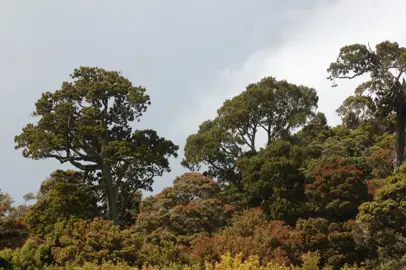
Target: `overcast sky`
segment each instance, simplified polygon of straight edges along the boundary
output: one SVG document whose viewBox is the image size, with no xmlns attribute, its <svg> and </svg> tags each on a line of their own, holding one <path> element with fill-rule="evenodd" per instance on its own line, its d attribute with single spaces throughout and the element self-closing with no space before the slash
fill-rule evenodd
<svg viewBox="0 0 406 270">
<path fill-rule="evenodd" d="M 401 45 L 406 46 L 406 0 L 250 0 L 210 0 L 202 1 L 180 0 L 125 0 L 15 1 L 0 0 L 0 120 L 2 124 L 0 135 L 0 189 L 11 194 L 19 202 L 23 194 L 37 191 L 41 182 L 54 170 L 62 167 L 55 161 L 34 161 L 23 158 L 20 151 L 14 150 L 14 137 L 30 119 L 36 101 L 44 91 L 56 90 L 75 68 L 81 65 L 96 66 L 112 70 L 119 70 L 135 84 L 145 86 L 152 99 L 152 104 L 139 127 L 156 129 L 161 134 L 181 146 L 180 157 L 171 163 L 172 171 L 155 181 L 154 188 L 155 192 L 171 184 L 175 176 L 186 172 L 179 164 L 183 155 L 183 147 L 187 136 L 195 132 L 202 121 L 213 117 L 223 101 L 243 91 L 247 84 L 258 81 L 265 76 L 272 76 L 316 88 L 320 98 L 319 109 L 326 114 L 331 125 L 339 123 L 335 110 L 347 96 L 353 92 L 355 82 L 341 82 L 338 88 L 330 88 L 330 82 L 326 80 L 328 64 L 336 58 L 339 48 L 350 43 L 369 43 L 373 45 L 384 40 L 398 41 Z"/>
</svg>

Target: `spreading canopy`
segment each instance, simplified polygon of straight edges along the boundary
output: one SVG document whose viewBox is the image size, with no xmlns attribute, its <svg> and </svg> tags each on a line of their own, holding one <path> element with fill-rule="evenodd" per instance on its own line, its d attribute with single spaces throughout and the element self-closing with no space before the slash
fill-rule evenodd
<svg viewBox="0 0 406 270">
<path fill-rule="evenodd" d="M 396 114 L 396 141 L 394 165 L 395 170 L 402 164 L 404 157 L 405 138 L 406 116 L 406 47 L 400 47 L 398 43 L 394 42 L 384 41 L 376 46 L 375 52 L 370 48 L 361 44 L 354 44 L 342 47 L 336 61 L 330 64 L 328 71 L 331 75 L 327 78 L 334 82 L 333 86 L 336 86 L 335 79 L 352 79 L 364 75 L 369 75 L 369 79 L 360 84 L 356 89 L 356 93 L 359 97 L 366 92 L 372 95 L 377 106 L 377 113 L 383 115 Z"/>
<path fill-rule="evenodd" d="M 208 120 L 201 124 L 197 133 L 189 136 L 185 148 L 185 156 L 183 164 L 190 168 L 203 164 L 208 166 L 208 171 L 211 176 L 218 177 L 219 181 L 225 179 L 237 179 L 236 161 L 243 156 L 257 154 L 257 136 L 260 131 L 264 133 L 268 145 L 275 140 L 288 137 L 293 130 L 304 125 L 315 114 L 318 98 L 314 89 L 289 83 L 285 80 L 279 81 L 272 77 L 266 77 L 257 83 L 248 85 L 245 91 L 231 99 L 225 101 L 223 105 L 217 112 L 218 116 L 213 120 Z"/>
<path fill-rule="evenodd" d="M 33 115 L 40 118 L 35 124 L 29 123 L 23 130 L 21 134 L 15 137 L 16 149 L 22 149 L 24 156 L 35 159 L 54 158 L 63 163 L 68 162 L 77 168 L 89 173 L 96 172 L 100 173 L 101 184 L 104 188 L 112 219 L 118 222 L 117 205 L 117 190 L 124 189 L 135 191 L 140 188 L 150 189 L 154 176 L 161 175 L 165 171 L 170 171 L 168 157 L 175 156 L 178 148 L 172 142 L 158 136 L 154 130 L 140 130 L 132 131 L 132 123 L 138 122 L 150 103 L 150 99 L 146 92 L 145 88 L 133 86 L 129 80 L 121 76 L 119 72 L 90 67 L 81 67 L 73 71 L 71 82 L 64 82 L 60 90 L 43 93 L 41 98 L 37 102 Z"/>
</svg>

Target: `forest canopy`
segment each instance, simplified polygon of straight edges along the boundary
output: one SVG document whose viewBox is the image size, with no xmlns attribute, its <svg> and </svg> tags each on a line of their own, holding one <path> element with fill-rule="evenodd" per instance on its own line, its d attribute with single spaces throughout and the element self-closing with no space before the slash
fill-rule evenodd
<svg viewBox="0 0 406 270">
<path fill-rule="evenodd" d="M 171 170 L 169 160 L 177 156 L 179 148 L 169 139 L 159 136 L 157 131 L 136 129 L 151 102 L 146 89 L 133 83 L 119 72 L 95 67 L 79 67 L 73 71 L 70 82 L 63 82 L 57 91 L 43 93 L 35 105 L 35 122 L 26 124 L 15 138 L 15 147 L 24 157 L 36 160 L 51 159 L 70 164 L 73 169 L 52 171 L 36 192 L 25 195 L 23 204 L 16 205 L 10 195 L 0 190 L 0 269 L 281 269 L 382 269 L 406 269 L 406 165 L 404 161 L 406 118 L 406 49 L 395 42 L 383 41 L 374 48 L 361 44 L 351 44 L 341 48 L 335 60 L 326 68 L 335 91 L 339 91 L 339 79 L 365 79 L 337 110 L 342 122 L 332 127 L 319 109 L 317 89 L 269 76 L 249 85 L 239 94 L 224 101 L 214 118 L 196 124 L 196 132 L 187 137 L 181 162 L 186 172 L 173 179 L 173 184 L 155 195 L 143 197 L 142 191 L 152 191 L 154 180 Z"/>
</svg>

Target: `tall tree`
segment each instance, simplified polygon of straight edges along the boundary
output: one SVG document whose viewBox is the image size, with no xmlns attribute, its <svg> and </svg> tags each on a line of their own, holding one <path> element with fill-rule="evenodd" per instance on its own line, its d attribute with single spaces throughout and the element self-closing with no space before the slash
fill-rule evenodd
<svg viewBox="0 0 406 270">
<path fill-rule="evenodd" d="M 284 80 L 279 81 L 272 77 L 266 77 L 257 83 L 248 85 L 245 91 L 229 100 L 225 101 L 222 107 L 218 109 L 216 118 L 212 121 L 205 121 L 200 127 L 198 132 L 189 136 L 185 148 L 185 158 L 182 164 L 192 167 L 202 163 L 208 166 L 211 176 L 223 178 L 233 179 L 238 172 L 236 168 L 236 161 L 242 156 L 253 155 L 257 153 L 257 135 L 260 130 L 266 135 L 266 144 L 269 145 L 273 140 L 284 138 L 297 128 L 305 124 L 314 113 L 317 106 L 318 97 L 314 89 L 289 83 Z"/>
<path fill-rule="evenodd" d="M 314 110 L 317 106 L 318 97 L 314 89 L 289 83 L 284 80 L 279 81 L 272 77 L 266 77 L 257 83 L 248 85 L 245 91 L 231 99 L 225 101 L 223 105 L 218 111 L 218 115 L 224 127 L 232 132 L 232 134 L 239 137 L 244 145 L 254 152 L 256 151 L 255 143 L 257 132 L 262 129 L 266 135 L 267 145 L 274 140 L 280 138 L 307 121 L 309 116 L 314 114 Z"/>
<path fill-rule="evenodd" d="M 114 222 L 118 224 L 117 189 L 131 187 L 135 189 L 141 188 L 150 189 L 154 177 L 170 170 L 168 158 L 176 155 L 177 147 L 170 141 L 158 136 L 154 130 L 137 130 L 133 133 L 131 125 L 134 121 L 138 122 L 150 103 L 150 99 L 144 87 L 136 87 L 118 72 L 94 67 L 81 67 L 73 71 L 71 82 L 64 82 L 60 90 L 43 93 L 41 98 L 37 102 L 33 115 L 41 118 L 34 124 L 30 123 L 24 127 L 21 134 L 15 137 L 16 149 L 23 149 L 23 156 L 35 159 L 54 158 L 63 163 L 67 162 L 87 173 L 99 172 L 102 180 L 100 184 L 104 191 L 110 216 Z"/>
<path fill-rule="evenodd" d="M 400 47 L 398 43 L 394 42 L 385 41 L 375 46 L 375 51 L 365 45 L 359 44 L 348 45 L 342 48 L 336 61 L 330 64 L 328 71 L 330 74 L 329 79 L 334 81 L 335 78 L 344 79 L 352 79 L 366 74 L 370 75 L 370 79 L 359 85 L 356 91 L 359 96 L 367 91 L 374 95 L 377 106 L 378 112 L 382 114 L 387 115 L 394 112 L 396 115 L 396 140 L 394 164 L 394 171 L 400 166 L 404 159 L 405 138 L 406 116 L 406 83 L 405 79 L 406 67 L 406 48 Z M 334 82 L 333 86 L 337 86 Z"/>
<path fill-rule="evenodd" d="M 258 115 L 258 126 L 265 131 L 268 145 L 273 141 L 277 139 L 284 139 L 284 136 L 288 135 L 293 129 L 297 128 L 306 123 L 310 116 L 314 116 L 314 111 L 317 107 L 318 97 L 315 89 L 304 86 L 292 84 L 283 79 L 279 81 L 272 77 L 266 77 L 255 84 L 250 84 L 242 95 L 246 95 L 247 104 L 249 104 L 250 111 L 255 109 L 258 111 L 254 116 Z"/>
</svg>

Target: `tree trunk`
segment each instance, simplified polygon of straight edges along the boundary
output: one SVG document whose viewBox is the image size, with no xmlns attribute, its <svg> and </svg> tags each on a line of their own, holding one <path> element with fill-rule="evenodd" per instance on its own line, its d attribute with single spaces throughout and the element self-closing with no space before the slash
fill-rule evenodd
<svg viewBox="0 0 406 270">
<path fill-rule="evenodd" d="M 103 173 L 104 179 L 106 186 L 107 204 L 108 206 L 108 213 L 111 219 L 115 225 L 118 225 L 119 220 L 118 216 L 117 197 L 117 193 L 115 188 L 113 184 L 113 178 L 111 173 L 111 169 L 109 166 L 105 165 L 103 167 Z"/>
<path fill-rule="evenodd" d="M 404 159 L 405 138 L 406 116 L 406 102 L 402 100 L 402 101 L 398 103 L 396 110 L 396 132 L 395 151 L 395 155 L 393 163 L 394 163 L 394 171 L 396 171 L 401 165 Z"/>
</svg>

